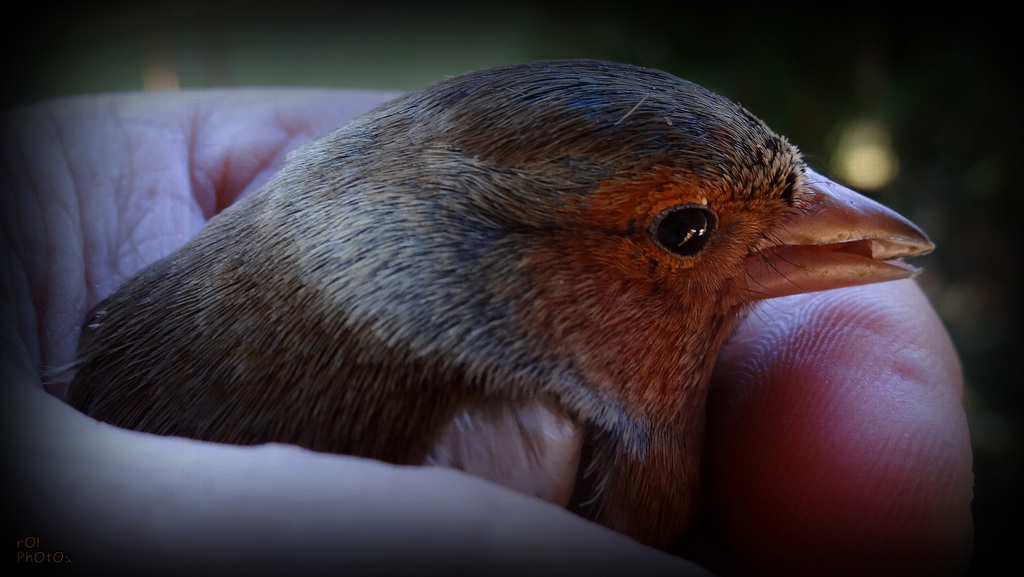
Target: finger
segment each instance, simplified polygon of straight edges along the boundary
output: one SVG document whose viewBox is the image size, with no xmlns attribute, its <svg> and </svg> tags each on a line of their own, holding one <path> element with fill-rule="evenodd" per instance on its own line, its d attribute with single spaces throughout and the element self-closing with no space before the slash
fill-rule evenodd
<svg viewBox="0 0 1024 577">
<path fill-rule="evenodd" d="M 332 130 L 376 106 L 397 96 L 397 92 L 353 90 L 297 89 L 229 90 L 193 94 L 188 106 L 179 110 L 180 126 L 187 130 L 189 141 L 189 175 L 192 191 L 207 220 L 240 198 L 258 189 L 270 179 L 284 163 L 288 154 L 307 142 Z"/>
<path fill-rule="evenodd" d="M 972 462 L 966 419 L 961 403 L 962 387 L 958 357 L 944 328 L 919 288 L 911 280 L 770 300 L 752 313 L 722 352 L 710 399 L 708 453 L 708 482 L 712 509 L 739 565 L 759 573 L 814 574 L 935 574 L 963 572 L 969 559 L 971 539 Z"/>
<path fill-rule="evenodd" d="M 556 403 L 533 400 L 498 406 L 469 407 L 459 412 L 443 429 L 426 460 L 428 465 L 449 467 L 564 507 L 568 505 L 574 488 L 582 449 L 582 432 Z"/>
<path fill-rule="evenodd" d="M 26 534 L 38 535 L 42 550 L 67 556 L 79 571 L 124 573 L 281 574 L 566 574 L 638 571 L 642 574 L 706 574 L 695 566 L 639 544 L 555 506 L 453 470 L 435 467 L 400 467 L 364 459 L 317 453 L 286 445 L 239 447 L 142 434 L 95 422 L 40 391 L 16 385 L 7 389 L 8 426 L 18 433 L 19 445 L 10 453 L 17 465 L 6 489 L 18 497 L 14 523 Z"/>
<path fill-rule="evenodd" d="M 55 368 L 72 361 L 81 323 L 87 311 L 137 271 L 169 253 L 201 229 L 207 219 L 246 192 L 260 187 L 280 166 L 289 151 L 396 95 L 384 92 L 296 89 L 266 90 L 237 90 L 115 94 L 65 99 L 4 112 L 7 129 L 0 161 L 6 170 L 11 193 L 0 198 L 4 225 L 16 237 L 5 265 L 16 285 L 10 288 L 13 309 L 19 313 L 17 331 L 35 365 Z"/>
</svg>

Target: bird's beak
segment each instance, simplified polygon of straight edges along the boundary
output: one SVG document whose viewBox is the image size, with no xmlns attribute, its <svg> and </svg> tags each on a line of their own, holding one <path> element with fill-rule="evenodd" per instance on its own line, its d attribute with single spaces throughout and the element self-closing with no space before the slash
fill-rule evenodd
<svg viewBox="0 0 1024 577">
<path fill-rule="evenodd" d="M 932 250 L 934 245 L 918 227 L 897 213 L 808 169 L 805 176 L 811 195 L 804 211 L 785 224 L 771 239 L 777 244 L 746 256 L 745 273 L 736 279 L 739 293 L 746 302 L 795 294 L 913 277 L 920 271 L 898 259 L 924 254 Z"/>
</svg>

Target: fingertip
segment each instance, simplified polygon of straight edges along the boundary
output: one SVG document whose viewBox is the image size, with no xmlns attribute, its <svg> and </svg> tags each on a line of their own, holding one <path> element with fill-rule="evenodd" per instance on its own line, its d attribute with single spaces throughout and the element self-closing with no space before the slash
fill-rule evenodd
<svg viewBox="0 0 1024 577">
<path fill-rule="evenodd" d="M 912 283 L 888 283 L 771 300 L 748 318 L 719 358 L 709 408 L 708 471 L 713 509 L 741 564 L 760 573 L 815 574 L 938 574 L 963 572 L 969 560 L 972 536 L 970 505 L 972 490 L 971 455 L 966 419 L 961 403 L 962 387 L 959 362 L 949 338 L 921 291 Z"/>
</svg>

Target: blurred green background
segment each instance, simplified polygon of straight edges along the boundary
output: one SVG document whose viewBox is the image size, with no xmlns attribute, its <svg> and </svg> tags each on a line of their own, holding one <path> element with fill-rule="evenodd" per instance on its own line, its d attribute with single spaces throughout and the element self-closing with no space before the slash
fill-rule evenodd
<svg viewBox="0 0 1024 577">
<path fill-rule="evenodd" d="M 718 11 L 707 6 L 589 3 L 584 6 L 502 5 L 469 8 L 451 5 L 380 9 L 296 0 L 280 7 L 242 2 L 179 2 L 51 7 L 45 14 L 6 23 L 8 85 L 1 96 L 4 108 L 57 96 L 95 92 L 225 86 L 280 85 L 410 89 L 469 70 L 540 58 L 589 57 L 611 59 L 664 69 L 737 100 L 801 148 L 812 166 L 898 210 L 929 232 L 939 250 L 914 262 L 926 270 L 919 279 L 951 332 L 962 357 L 967 385 L 966 404 L 972 429 L 976 475 L 974 575 L 988 574 L 1020 540 L 1024 395 L 1012 364 L 1022 354 L 1015 331 L 1021 326 L 1021 303 L 1012 286 L 1019 286 L 1021 267 L 1014 234 L 1023 217 L 1021 179 L 1013 176 L 1021 131 L 1019 43 L 1011 15 L 978 7 L 946 17 L 905 10 L 901 16 L 859 5 L 832 7 L 825 14 L 783 5 Z"/>
</svg>

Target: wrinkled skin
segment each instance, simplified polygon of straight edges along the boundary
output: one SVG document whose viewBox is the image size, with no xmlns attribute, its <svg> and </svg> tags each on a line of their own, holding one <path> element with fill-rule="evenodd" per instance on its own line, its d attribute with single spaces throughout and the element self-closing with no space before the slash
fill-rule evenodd
<svg viewBox="0 0 1024 577">
<path fill-rule="evenodd" d="M 544 503 L 450 470 L 401 467 L 282 446 L 233 447 L 124 431 L 95 422 L 41 392 L 40 367 L 58 367 L 72 360 L 80 323 L 90 309 L 140 268 L 172 251 L 202 227 L 206 219 L 267 180 L 288 151 L 391 96 L 386 94 L 291 90 L 100 97 L 58 102 L 6 114 L 3 134 L 5 267 L 3 280 L 4 416 L 15 472 L 8 490 L 17 495 L 18 529 L 40 534 L 45 546 L 66 551 L 80 567 L 115 568 L 125 561 L 173 569 L 230 567 L 268 570 L 299 567 L 294 551 L 308 567 L 440 568 L 483 572 L 494 564 L 514 570 L 607 570 L 615 564 L 676 573 L 695 568 Z M 764 301 L 747 316 L 720 355 L 709 403 L 703 523 L 687 553 L 716 571 L 799 574 L 931 574 L 964 570 L 971 550 L 971 459 L 958 360 L 942 324 L 914 282 L 901 281 Z"/>
</svg>

